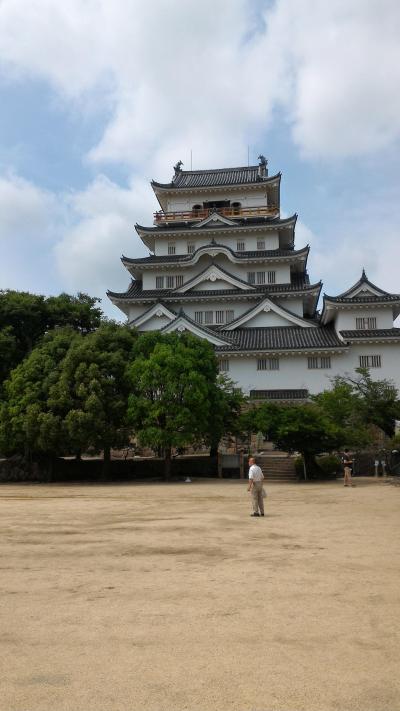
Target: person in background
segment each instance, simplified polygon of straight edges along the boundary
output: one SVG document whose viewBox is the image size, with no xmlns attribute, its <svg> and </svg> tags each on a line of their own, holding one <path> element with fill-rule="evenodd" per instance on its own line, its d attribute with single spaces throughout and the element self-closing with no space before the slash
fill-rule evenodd
<svg viewBox="0 0 400 711">
<path fill-rule="evenodd" d="M 353 461 L 353 457 L 351 453 L 348 449 L 345 449 L 343 455 L 344 477 L 344 486 L 354 486 L 352 481 Z"/>
<path fill-rule="evenodd" d="M 261 468 L 256 463 L 254 458 L 250 457 L 248 462 L 249 464 L 249 481 L 248 490 L 252 496 L 253 512 L 251 515 L 255 517 L 264 516 L 263 486 L 264 477 Z"/>
</svg>

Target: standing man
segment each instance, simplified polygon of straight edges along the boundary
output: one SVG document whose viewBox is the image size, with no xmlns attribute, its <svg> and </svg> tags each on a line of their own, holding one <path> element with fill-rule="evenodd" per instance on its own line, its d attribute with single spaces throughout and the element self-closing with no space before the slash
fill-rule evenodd
<svg viewBox="0 0 400 711">
<path fill-rule="evenodd" d="M 344 486 L 354 486 L 352 479 L 353 461 L 353 457 L 349 450 L 345 448 L 343 456 L 344 476 Z"/>
<path fill-rule="evenodd" d="M 256 517 L 260 516 L 264 516 L 263 486 L 264 477 L 261 468 L 256 463 L 254 458 L 250 457 L 248 462 L 249 464 L 249 483 L 248 490 L 252 495 L 253 512 L 252 516 Z"/>
</svg>

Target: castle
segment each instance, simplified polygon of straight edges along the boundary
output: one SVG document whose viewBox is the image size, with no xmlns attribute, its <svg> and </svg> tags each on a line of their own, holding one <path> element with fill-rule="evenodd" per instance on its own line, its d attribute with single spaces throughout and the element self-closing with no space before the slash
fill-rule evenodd
<svg viewBox="0 0 400 711">
<path fill-rule="evenodd" d="M 392 326 L 400 311 L 400 295 L 389 293 L 371 283 L 364 272 L 356 283 L 338 296 L 324 296 L 321 313 L 317 309 L 322 282 L 310 283 L 307 268 L 309 245 L 295 249 L 296 216 L 280 218 L 280 173 L 269 176 L 265 156 L 259 156 L 259 165 L 222 169 L 183 171 L 181 161 L 177 163 L 171 183 L 150 183 L 161 209 L 154 213 L 154 227 L 135 226 L 137 233 L 151 254 L 144 258 L 121 257 L 133 280 L 125 293 L 108 292 L 109 299 L 125 313 L 129 325 L 141 331 L 159 330 L 164 333 L 186 330 L 213 343 L 220 367 L 245 393 L 258 400 L 303 401 L 311 394 L 329 388 L 332 375 L 354 373 L 356 367 L 369 367 L 372 377 L 392 379 L 400 389 L 400 329 Z"/>
</svg>

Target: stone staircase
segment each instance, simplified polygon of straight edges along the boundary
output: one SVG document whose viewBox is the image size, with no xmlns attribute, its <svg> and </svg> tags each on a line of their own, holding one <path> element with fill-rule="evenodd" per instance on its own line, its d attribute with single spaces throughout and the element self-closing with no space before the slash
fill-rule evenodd
<svg viewBox="0 0 400 711">
<path fill-rule="evenodd" d="M 265 478 L 266 484 L 270 481 L 289 481 L 293 482 L 297 481 L 297 477 L 294 463 L 296 458 L 283 452 L 274 452 L 276 451 L 263 455 L 256 455 L 256 462 L 261 468 Z"/>
</svg>

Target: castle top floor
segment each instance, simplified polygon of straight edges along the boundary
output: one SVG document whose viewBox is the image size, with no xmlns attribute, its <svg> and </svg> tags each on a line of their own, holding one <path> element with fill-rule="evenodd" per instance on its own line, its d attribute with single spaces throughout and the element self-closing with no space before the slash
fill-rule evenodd
<svg viewBox="0 0 400 711">
<path fill-rule="evenodd" d="M 160 205 L 161 209 L 154 214 L 154 225 L 161 225 L 182 221 L 190 223 L 206 219 L 212 212 L 217 212 L 228 219 L 260 217 L 279 217 L 280 203 L 280 174 L 268 177 L 267 160 L 261 155 L 259 165 L 224 169 L 189 171 L 182 170 L 180 160 L 174 168 L 174 175 L 170 183 L 159 183 L 153 180 L 151 184 Z"/>
</svg>

